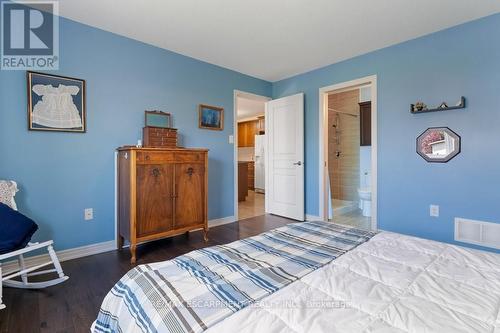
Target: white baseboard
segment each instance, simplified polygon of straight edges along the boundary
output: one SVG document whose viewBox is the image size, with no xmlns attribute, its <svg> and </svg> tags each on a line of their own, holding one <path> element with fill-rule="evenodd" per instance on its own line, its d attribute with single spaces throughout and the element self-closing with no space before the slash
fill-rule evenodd
<svg viewBox="0 0 500 333">
<path fill-rule="evenodd" d="M 116 244 L 116 240 L 112 240 L 103 242 L 59 251 L 57 251 L 57 255 L 60 261 L 65 261 L 115 250 L 117 249 Z M 25 258 L 26 265 L 31 266 L 42 264 L 50 260 L 48 253 L 42 254 Z M 235 216 L 228 216 L 222 218 L 210 220 L 208 222 L 209 228 L 235 222 L 236 222 Z M 18 262 L 16 260 L 3 263 L 2 267 L 5 273 L 18 269 Z"/>
<path fill-rule="evenodd" d="M 82 246 L 80 247 L 57 251 L 57 255 L 60 262 L 64 261 L 83 257 L 97 254 L 114 250 L 117 248 L 115 240 L 112 240 L 99 243 Z M 41 264 L 51 260 L 48 253 L 38 255 L 29 257 L 25 257 L 25 262 L 27 266 L 33 266 Z M 2 263 L 2 267 L 5 271 L 5 274 L 18 268 L 18 261 L 10 261 L 3 264 Z"/>
<path fill-rule="evenodd" d="M 306 214 L 306 221 L 322 221 L 323 219 L 319 216 L 314 215 Z"/>
<path fill-rule="evenodd" d="M 235 217 L 233 216 L 228 216 L 222 218 L 210 220 L 208 222 L 208 226 L 210 227 L 214 227 L 226 224 L 235 222 L 237 221 Z"/>
</svg>

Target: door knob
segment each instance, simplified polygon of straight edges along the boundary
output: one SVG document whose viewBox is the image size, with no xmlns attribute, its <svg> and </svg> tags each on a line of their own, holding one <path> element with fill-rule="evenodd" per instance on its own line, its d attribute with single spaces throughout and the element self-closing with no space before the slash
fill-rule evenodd
<svg viewBox="0 0 500 333">
<path fill-rule="evenodd" d="M 301 163 L 303 162 L 299 161 L 295 163 L 293 163 L 293 165 L 297 165 L 300 166 L 303 164 Z"/>
</svg>

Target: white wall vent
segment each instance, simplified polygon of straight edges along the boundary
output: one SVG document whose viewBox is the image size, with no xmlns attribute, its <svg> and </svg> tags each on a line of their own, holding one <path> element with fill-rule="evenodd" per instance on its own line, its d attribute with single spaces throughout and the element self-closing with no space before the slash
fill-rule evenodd
<svg viewBox="0 0 500 333">
<path fill-rule="evenodd" d="M 500 224 L 460 218 L 455 218 L 455 233 L 454 238 L 456 241 L 479 245 L 482 246 L 500 249 Z"/>
</svg>

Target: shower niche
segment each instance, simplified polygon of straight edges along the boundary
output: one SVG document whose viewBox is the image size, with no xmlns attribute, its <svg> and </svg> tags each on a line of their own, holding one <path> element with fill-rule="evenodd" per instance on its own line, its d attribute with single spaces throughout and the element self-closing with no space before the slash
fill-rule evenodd
<svg viewBox="0 0 500 333">
<path fill-rule="evenodd" d="M 371 100 L 366 102 L 359 102 L 360 132 L 360 146 L 371 146 Z"/>
</svg>

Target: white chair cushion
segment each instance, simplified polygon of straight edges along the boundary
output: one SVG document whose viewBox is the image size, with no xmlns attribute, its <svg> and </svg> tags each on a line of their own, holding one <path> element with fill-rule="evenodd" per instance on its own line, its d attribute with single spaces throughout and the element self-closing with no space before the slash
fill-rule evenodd
<svg viewBox="0 0 500 333">
<path fill-rule="evenodd" d="M 8 206 L 15 210 L 17 210 L 17 206 L 14 199 L 16 192 L 18 192 L 17 183 L 13 181 L 0 180 L 0 202 L 7 205 Z"/>
</svg>

